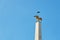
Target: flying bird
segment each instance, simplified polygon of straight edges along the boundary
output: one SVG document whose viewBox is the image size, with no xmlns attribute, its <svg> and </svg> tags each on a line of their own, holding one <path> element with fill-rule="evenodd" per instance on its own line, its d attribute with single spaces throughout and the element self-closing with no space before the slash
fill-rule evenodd
<svg viewBox="0 0 60 40">
<path fill-rule="evenodd" d="M 40 13 L 40 11 L 37 11 L 37 13 Z"/>
</svg>

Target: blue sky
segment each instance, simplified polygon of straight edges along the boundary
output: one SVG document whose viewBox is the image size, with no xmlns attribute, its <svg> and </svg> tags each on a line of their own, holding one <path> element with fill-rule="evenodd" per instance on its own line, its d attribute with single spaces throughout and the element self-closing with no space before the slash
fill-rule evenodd
<svg viewBox="0 0 60 40">
<path fill-rule="evenodd" d="M 0 40 L 34 40 L 35 25 L 36 19 L 35 21 L 34 15 L 36 15 L 36 11 L 39 10 L 40 10 L 41 14 L 40 12 L 39 17 L 40 15 L 43 19 L 42 24 L 42 40 L 60 40 L 60 0 L 0 0 Z"/>
</svg>

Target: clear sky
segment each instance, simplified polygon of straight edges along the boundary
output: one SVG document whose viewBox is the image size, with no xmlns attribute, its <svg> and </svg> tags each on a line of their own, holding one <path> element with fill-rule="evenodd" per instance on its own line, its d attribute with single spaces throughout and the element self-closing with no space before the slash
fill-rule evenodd
<svg viewBox="0 0 60 40">
<path fill-rule="evenodd" d="M 40 12 L 39 17 L 40 15 L 43 19 L 42 24 L 42 40 L 60 40 L 60 0 L 0 0 L 0 40 L 34 40 L 35 25 L 36 19 L 35 21 L 34 15 L 36 15 L 36 11 L 39 10 L 40 10 L 41 14 Z"/>
</svg>

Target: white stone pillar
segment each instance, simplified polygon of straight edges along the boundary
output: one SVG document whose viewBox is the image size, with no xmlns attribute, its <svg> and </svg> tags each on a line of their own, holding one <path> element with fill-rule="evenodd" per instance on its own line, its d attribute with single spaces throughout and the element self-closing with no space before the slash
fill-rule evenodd
<svg viewBox="0 0 60 40">
<path fill-rule="evenodd" d="M 40 21 L 37 21 L 35 24 L 36 28 L 35 26 L 35 40 L 41 40 L 42 39 L 41 36 L 41 25 Z"/>
</svg>

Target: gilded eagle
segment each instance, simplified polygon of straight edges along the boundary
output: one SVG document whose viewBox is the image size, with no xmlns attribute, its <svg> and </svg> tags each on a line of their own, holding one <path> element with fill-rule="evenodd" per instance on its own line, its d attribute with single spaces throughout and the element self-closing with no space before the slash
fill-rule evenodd
<svg viewBox="0 0 60 40">
<path fill-rule="evenodd" d="M 41 20 L 42 22 L 42 18 L 39 18 L 39 16 L 33 16 L 36 17 L 37 20 Z"/>
</svg>

